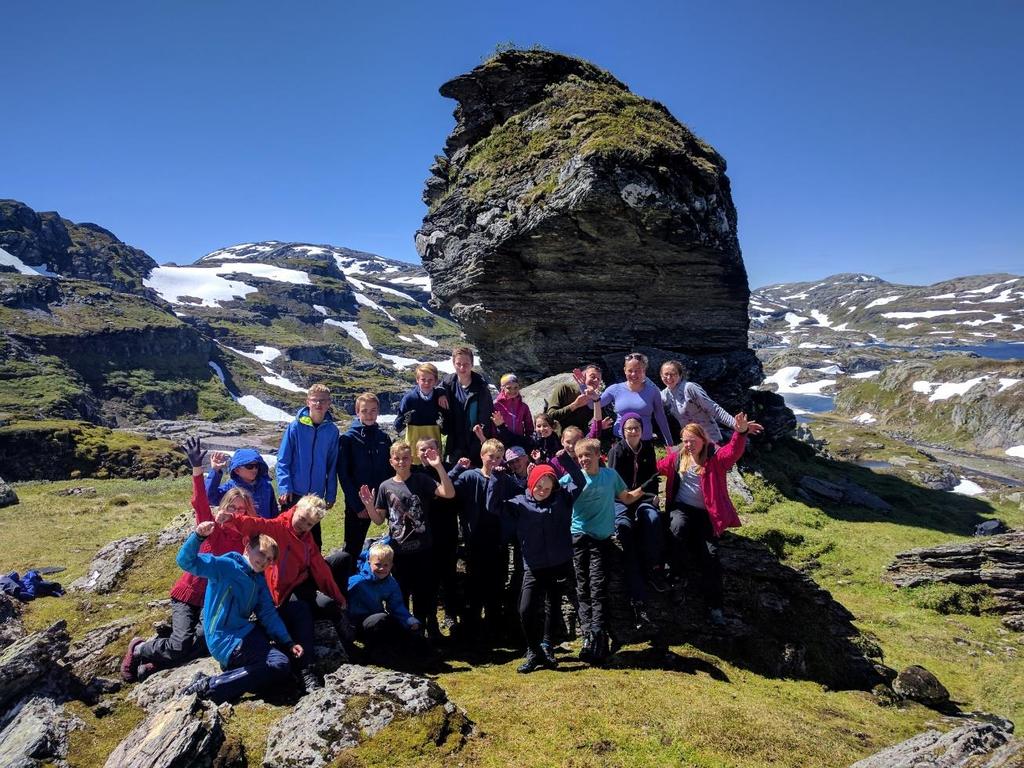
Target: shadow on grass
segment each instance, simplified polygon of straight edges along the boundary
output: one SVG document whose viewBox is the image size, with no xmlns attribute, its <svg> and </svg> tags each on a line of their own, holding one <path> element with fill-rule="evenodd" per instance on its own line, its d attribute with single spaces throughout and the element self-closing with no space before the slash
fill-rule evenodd
<svg viewBox="0 0 1024 768">
<path fill-rule="evenodd" d="M 770 451 L 762 450 L 745 457 L 744 469 L 757 471 L 786 498 L 817 508 L 833 519 L 851 522 L 887 522 L 939 531 L 956 535 L 967 535 L 973 532 L 974 527 L 996 512 L 985 500 L 945 491 L 927 488 L 893 474 L 879 473 L 851 462 L 825 458 L 816 455 L 811 447 L 793 438 L 777 442 Z M 834 502 L 809 496 L 800 486 L 800 479 L 806 476 L 840 485 L 852 483 L 876 495 L 892 506 L 893 510 L 880 510 L 838 501 Z"/>
<path fill-rule="evenodd" d="M 702 672 L 719 682 L 730 682 L 728 675 L 713 663 L 697 657 L 681 655 L 663 647 L 653 645 L 645 648 L 621 650 L 610 659 L 607 666 L 611 668 L 622 669 L 660 670 L 694 675 Z"/>
</svg>

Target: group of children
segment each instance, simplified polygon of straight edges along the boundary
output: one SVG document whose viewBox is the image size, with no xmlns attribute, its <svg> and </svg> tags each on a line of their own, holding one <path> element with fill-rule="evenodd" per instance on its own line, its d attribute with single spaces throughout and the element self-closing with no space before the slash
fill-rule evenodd
<svg viewBox="0 0 1024 768">
<path fill-rule="evenodd" d="M 306 405 L 286 429 L 277 457 L 275 494 L 266 462 L 252 449 L 212 454 L 210 475 L 203 479 L 204 450 L 196 438 L 183 446 L 193 468 L 193 504 L 197 525 L 177 556 L 183 573 L 171 592 L 172 618 L 169 636 L 131 641 L 122 663 L 122 675 L 129 682 L 209 652 L 224 670 L 212 678 L 199 674 L 187 691 L 219 702 L 278 684 L 294 671 L 308 692 L 321 686 L 309 663 L 316 617 L 332 621 L 345 648 L 353 650 L 358 639 L 373 658 L 433 660 L 444 628 L 468 642 L 493 644 L 505 639 L 510 603 L 517 614 L 528 654 L 517 670 L 524 673 L 558 664 L 553 649 L 564 597 L 576 606 L 582 639 L 579 659 L 600 665 L 616 647 L 608 616 L 607 590 L 615 537 L 622 547 L 625 580 L 637 624 L 654 633 L 645 608 L 646 590 L 667 591 L 666 562 L 675 575 L 688 562 L 701 572 L 710 621 L 721 622 L 721 575 L 715 549 L 718 535 L 739 522 L 725 489 L 725 472 L 742 454 L 747 432 L 761 429 L 742 414 L 727 418 L 734 435 L 720 450 L 699 423 L 683 425 L 680 446 L 657 463 L 651 437 L 652 414 L 664 434 L 665 412 L 654 388 L 658 409 L 604 416 L 602 404 L 636 401 L 635 353 L 627 357 L 625 393 L 602 392 L 596 365 L 576 371 L 576 397 L 534 417 L 520 395 L 517 376 L 503 375 L 497 399 L 473 366 L 472 350 L 461 346 L 452 351 L 453 372 L 442 379 L 431 363 L 416 367 L 416 385 L 402 398 L 394 428 L 406 437 L 393 442 L 378 423 L 379 398 L 368 392 L 355 399 L 355 420 L 343 435 L 332 420 L 330 389 L 318 384 L 309 389 Z M 319 522 L 336 500 L 339 484 L 345 501 L 345 546 L 323 557 Z M 614 423 L 618 439 L 603 458 L 601 438 Z M 667 476 L 665 514 L 658 509 L 658 484 Z M 370 525 L 386 525 L 386 533 L 374 541 L 365 541 Z M 464 579 L 456 572 L 460 540 L 465 564 Z M 653 384 L 643 375 L 643 403 Z M 438 622 L 439 590 L 445 621 Z M 552 412 L 567 416 L 562 428 Z"/>
</svg>

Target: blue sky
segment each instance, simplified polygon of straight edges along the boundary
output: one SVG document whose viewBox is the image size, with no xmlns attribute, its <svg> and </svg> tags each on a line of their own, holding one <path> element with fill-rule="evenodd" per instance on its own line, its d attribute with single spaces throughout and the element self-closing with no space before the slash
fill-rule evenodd
<svg viewBox="0 0 1024 768">
<path fill-rule="evenodd" d="M 960 274 L 1024 270 L 1024 88 L 1024 4 L 1017 2 L 642 2 L 394 2 L 388 3 L 161 0 L 87 3 L 67 1 L 8 3 L 4 10 L 1 194 L 78 221 L 96 221 L 162 262 L 187 263 L 220 246 L 263 239 L 326 242 L 416 261 L 412 238 L 426 210 L 419 198 L 429 165 L 453 125 L 453 103 L 437 94 L 440 83 L 479 64 L 500 43 L 535 44 L 591 59 L 644 96 L 659 100 L 727 159 L 750 286 L 817 278 L 839 271 L 868 271 L 895 282 L 928 283 Z"/>
</svg>

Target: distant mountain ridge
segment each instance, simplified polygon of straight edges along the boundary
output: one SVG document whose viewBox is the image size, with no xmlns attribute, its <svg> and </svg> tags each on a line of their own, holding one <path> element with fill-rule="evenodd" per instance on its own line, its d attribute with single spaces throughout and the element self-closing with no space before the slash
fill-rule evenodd
<svg viewBox="0 0 1024 768">
<path fill-rule="evenodd" d="M 900 345 L 979 344 L 992 340 L 1024 342 L 1024 277 L 1010 274 L 994 274 L 960 277 L 925 286 L 894 284 L 874 276 L 860 273 L 841 273 L 813 282 L 775 284 L 756 289 L 751 294 L 749 308 L 752 346 L 849 346 L 882 341 Z"/>
</svg>

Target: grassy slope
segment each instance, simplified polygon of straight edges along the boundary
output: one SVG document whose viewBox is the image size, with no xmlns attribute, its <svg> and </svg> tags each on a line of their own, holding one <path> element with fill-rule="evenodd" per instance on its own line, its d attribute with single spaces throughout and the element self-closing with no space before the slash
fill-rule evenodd
<svg viewBox="0 0 1024 768">
<path fill-rule="evenodd" d="M 681 672 L 642 668 L 574 671 L 570 662 L 561 671 L 519 676 L 513 671 L 519 659 L 508 654 L 497 663 L 474 666 L 458 661 L 438 679 L 481 730 L 456 757 L 463 766 L 543 765 L 844 766 L 939 719 L 935 713 L 917 706 L 886 710 L 862 692 L 827 692 L 814 683 L 764 678 L 683 646 L 676 647 Z M 909 547 L 951 540 L 975 521 L 979 502 L 907 488 L 903 481 L 866 474 L 855 478 L 891 500 L 904 499 L 899 512 L 886 519 L 849 509 L 817 510 L 758 486 L 761 512 L 747 514 L 745 533 L 760 538 L 775 536 L 791 562 L 814 564 L 814 577 L 857 615 L 859 627 L 877 636 L 892 667 L 920 662 L 938 675 L 964 709 L 983 708 L 1020 720 L 1024 715 L 1024 666 L 1019 635 L 1005 633 L 994 616 L 945 616 L 920 606 L 914 593 L 899 593 L 882 583 L 878 576 L 895 553 Z M 20 484 L 21 506 L 0 510 L 0 538 L 6 543 L 9 569 L 52 563 L 66 564 L 65 583 L 84 573 L 92 554 L 104 543 L 132 532 L 153 531 L 187 507 L 187 479 L 150 481 L 91 481 Z M 120 593 L 104 598 L 44 600 L 29 606 L 26 623 L 35 630 L 62 616 L 68 619 L 73 635 L 122 615 L 135 613 L 142 629 L 161 612 L 144 608 L 146 600 L 164 597 L 175 576 L 172 550 L 164 550 L 142 561 L 131 573 Z M 430 743 L 429 725 L 412 719 L 370 741 L 351 754 L 351 765 L 437 765 L 439 753 Z M 97 721 L 86 708 L 78 709 L 91 729 L 74 737 L 76 766 L 96 765 L 139 715 L 129 707 L 118 707 L 114 716 Z M 245 704 L 227 726 L 230 733 L 240 736 L 253 756 L 261 754 L 267 728 L 282 711 Z M 78 484 L 95 487 L 97 498 L 55 497 L 52 492 Z M 341 543 L 341 514 L 324 521 L 327 547 Z M 1024 525 L 1024 513 L 1006 505 L 995 512 L 1012 525 Z M 779 454 L 773 461 L 799 472 L 807 459 Z M 767 474 L 785 490 L 784 479 Z"/>
</svg>

